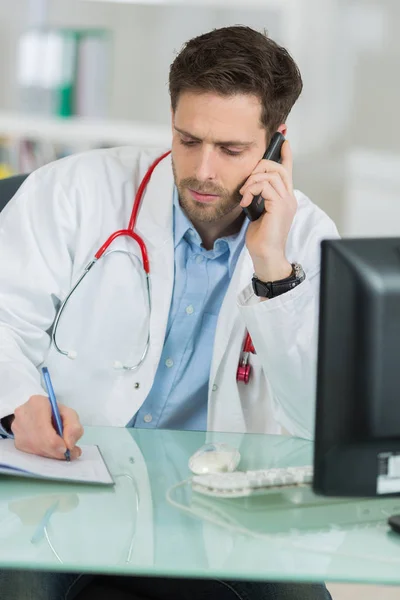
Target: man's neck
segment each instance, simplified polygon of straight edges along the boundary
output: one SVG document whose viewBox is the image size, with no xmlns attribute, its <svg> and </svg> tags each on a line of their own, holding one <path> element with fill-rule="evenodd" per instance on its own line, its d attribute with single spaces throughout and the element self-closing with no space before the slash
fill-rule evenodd
<svg viewBox="0 0 400 600">
<path fill-rule="evenodd" d="M 212 249 L 216 240 L 222 237 L 226 237 L 238 233 L 242 226 L 245 216 L 241 208 L 240 211 L 226 215 L 219 220 L 214 222 L 192 221 L 192 223 L 202 240 L 203 245 L 206 250 Z"/>
</svg>

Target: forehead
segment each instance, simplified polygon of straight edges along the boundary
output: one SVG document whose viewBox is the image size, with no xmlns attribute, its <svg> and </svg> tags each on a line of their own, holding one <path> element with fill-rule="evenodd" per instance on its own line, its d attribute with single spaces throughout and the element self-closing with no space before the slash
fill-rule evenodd
<svg viewBox="0 0 400 600">
<path fill-rule="evenodd" d="M 174 125 L 199 138 L 210 142 L 222 139 L 244 138 L 250 141 L 263 134 L 264 130 L 261 121 L 261 102 L 257 96 L 244 94 L 237 94 L 229 97 L 211 93 L 183 92 L 180 97 L 174 115 Z"/>
</svg>

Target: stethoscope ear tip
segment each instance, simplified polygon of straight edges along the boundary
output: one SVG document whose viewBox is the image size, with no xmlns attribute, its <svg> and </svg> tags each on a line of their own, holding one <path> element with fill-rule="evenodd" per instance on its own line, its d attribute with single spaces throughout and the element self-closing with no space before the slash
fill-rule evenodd
<svg viewBox="0 0 400 600">
<path fill-rule="evenodd" d="M 121 369 L 123 368 L 123 364 L 119 361 L 114 361 L 113 365 L 114 369 Z"/>
<path fill-rule="evenodd" d="M 77 358 L 77 352 L 75 351 L 69 351 L 67 355 L 69 359 L 74 360 Z"/>
</svg>

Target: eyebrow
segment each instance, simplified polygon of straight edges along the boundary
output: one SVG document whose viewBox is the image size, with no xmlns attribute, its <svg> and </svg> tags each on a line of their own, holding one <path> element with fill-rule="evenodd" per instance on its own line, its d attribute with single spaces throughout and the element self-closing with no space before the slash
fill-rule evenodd
<svg viewBox="0 0 400 600">
<path fill-rule="evenodd" d="M 249 141 L 232 140 L 222 141 L 216 141 L 212 142 L 219 146 L 229 146 L 248 147 L 252 146 L 255 142 Z M 190 133 L 175 126 L 174 125 L 174 129 L 179 133 L 185 136 L 190 138 L 195 141 L 204 141 Z"/>
</svg>

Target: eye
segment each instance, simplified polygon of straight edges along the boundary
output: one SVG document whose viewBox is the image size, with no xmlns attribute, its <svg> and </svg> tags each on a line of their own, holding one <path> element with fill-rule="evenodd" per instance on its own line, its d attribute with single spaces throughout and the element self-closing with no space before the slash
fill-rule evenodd
<svg viewBox="0 0 400 600">
<path fill-rule="evenodd" d="M 191 147 L 199 143 L 198 141 L 192 140 L 185 140 L 181 138 L 180 141 L 181 144 L 187 147 Z"/>
<path fill-rule="evenodd" d="M 240 156 L 242 153 L 242 151 L 235 151 L 231 150 L 228 148 L 223 147 L 221 148 L 224 153 L 230 156 Z"/>
</svg>

